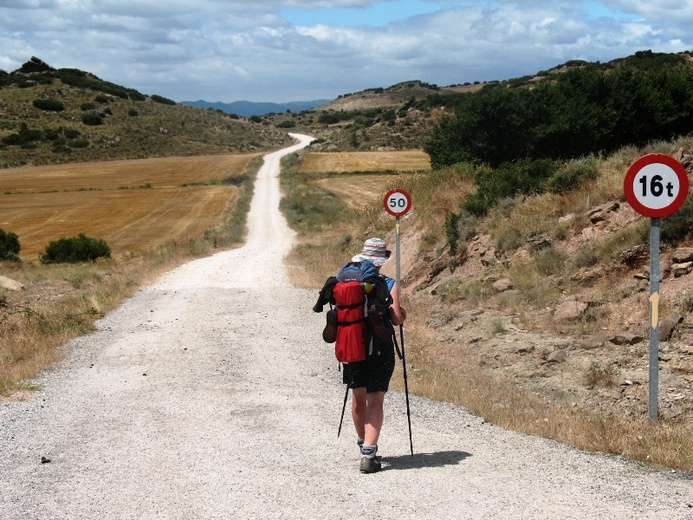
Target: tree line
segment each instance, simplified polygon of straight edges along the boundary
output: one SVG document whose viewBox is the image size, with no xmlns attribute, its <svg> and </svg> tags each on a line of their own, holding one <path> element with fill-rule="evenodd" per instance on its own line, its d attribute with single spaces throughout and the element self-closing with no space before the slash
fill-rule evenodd
<svg viewBox="0 0 693 520">
<path fill-rule="evenodd" d="M 545 159 L 562 160 L 612 152 L 626 145 L 642 146 L 653 140 L 666 140 L 693 132 L 693 69 L 687 66 L 685 57 L 678 55 L 659 55 L 645 51 L 611 66 L 585 63 L 562 72 L 546 76 L 534 86 L 511 88 L 502 83 L 495 84 L 478 92 L 458 97 L 454 115 L 442 117 L 423 148 L 431 157 L 432 166 L 439 167 L 466 161 L 496 167 L 504 163 L 525 159 Z"/>
</svg>

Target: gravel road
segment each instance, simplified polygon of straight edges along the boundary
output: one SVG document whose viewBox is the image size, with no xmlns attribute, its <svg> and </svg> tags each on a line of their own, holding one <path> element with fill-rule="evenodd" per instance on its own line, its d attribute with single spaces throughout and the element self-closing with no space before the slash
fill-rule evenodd
<svg viewBox="0 0 693 520">
<path fill-rule="evenodd" d="M 310 312 L 318 292 L 287 288 L 281 261 L 294 238 L 278 211 L 279 192 L 277 176 L 279 157 L 308 143 L 307 136 L 294 135 L 301 144 L 269 155 L 259 174 L 249 221 L 250 235 L 245 247 L 188 263 L 160 278 L 98 322 L 96 332 L 69 343 L 69 354 L 61 365 L 40 378 L 41 391 L 28 401 L 0 403 L 0 519 L 347 519 L 362 518 L 397 519 L 693 519 L 693 478 L 680 473 L 653 471 L 618 458 L 580 452 L 555 442 L 500 429 L 456 406 L 411 396 L 414 456 L 410 456 L 404 394 L 392 391 L 386 400 L 386 421 L 379 446 L 385 468 L 379 474 L 363 475 L 358 472 L 358 447 L 348 416 L 340 439 L 337 430 L 344 393 L 335 359 L 320 337 L 324 316 Z"/>
</svg>

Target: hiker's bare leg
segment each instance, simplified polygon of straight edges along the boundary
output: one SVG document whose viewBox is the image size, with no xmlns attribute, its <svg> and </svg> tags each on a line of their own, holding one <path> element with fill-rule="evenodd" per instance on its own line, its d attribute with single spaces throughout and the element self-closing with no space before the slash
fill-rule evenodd
<svg viewBox="0 0 693 520">
<path fill-rule="evenodd" d="M 366 387 L 356 388 L 352 390 L 352 419 L 359 439 L 365 439 L 365 427 L 367 415 L 367 400 Z"/>
<path fill-rule="evenodd" d="M 383 422 L 383 409 L 385 392 L 373 392 L 366 394 L 366 407 L 365 428 L 364 445 L 377 446 L 379 436 Z"/>
</svg>

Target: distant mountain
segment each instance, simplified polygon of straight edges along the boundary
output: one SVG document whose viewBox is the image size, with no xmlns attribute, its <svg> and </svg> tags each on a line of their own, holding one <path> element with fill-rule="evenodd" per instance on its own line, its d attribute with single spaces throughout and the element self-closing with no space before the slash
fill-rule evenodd
<svg viewBox="0 0 693 520">
<path fill-rule="evenodd" d="M 210 108 L 231 114 L 234 114 L 247 117 L 255 115 L 260 116 L 270 113 L 283 113 L 287 111 L 296 112 L 304 111 L 329 102 L 330 100 L 299 101 L 283 103 L 239 101 L 229 103 L 217 102 L 208 102 L 203 100 L 193 101 L 184 101 L 180 104 L 203 108 Z"/>
</svg>

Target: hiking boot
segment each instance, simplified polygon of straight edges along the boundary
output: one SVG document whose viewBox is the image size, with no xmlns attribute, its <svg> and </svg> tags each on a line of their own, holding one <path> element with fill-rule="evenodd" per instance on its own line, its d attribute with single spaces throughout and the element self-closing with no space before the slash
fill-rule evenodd
<svg viewBox="0 0 693 520">
<path fill-rule="evenodd" d="M 381 465 L 380 458 L 376 457 L 377 445 L 372 447 L 368 447 L 366 448 L 362 447 L 361 451 L 360 470 L 363 473 L 373 473 L 377 472 L 381 470 Z"/>
<path fill-rule="evenodd" d="M 382 466 L 380 461 L 376 457 L 370 458 L 362 455 L 360 463 L 360 472 L 365 474 L 374 473 L 380 471 Z"/>
</svg>

